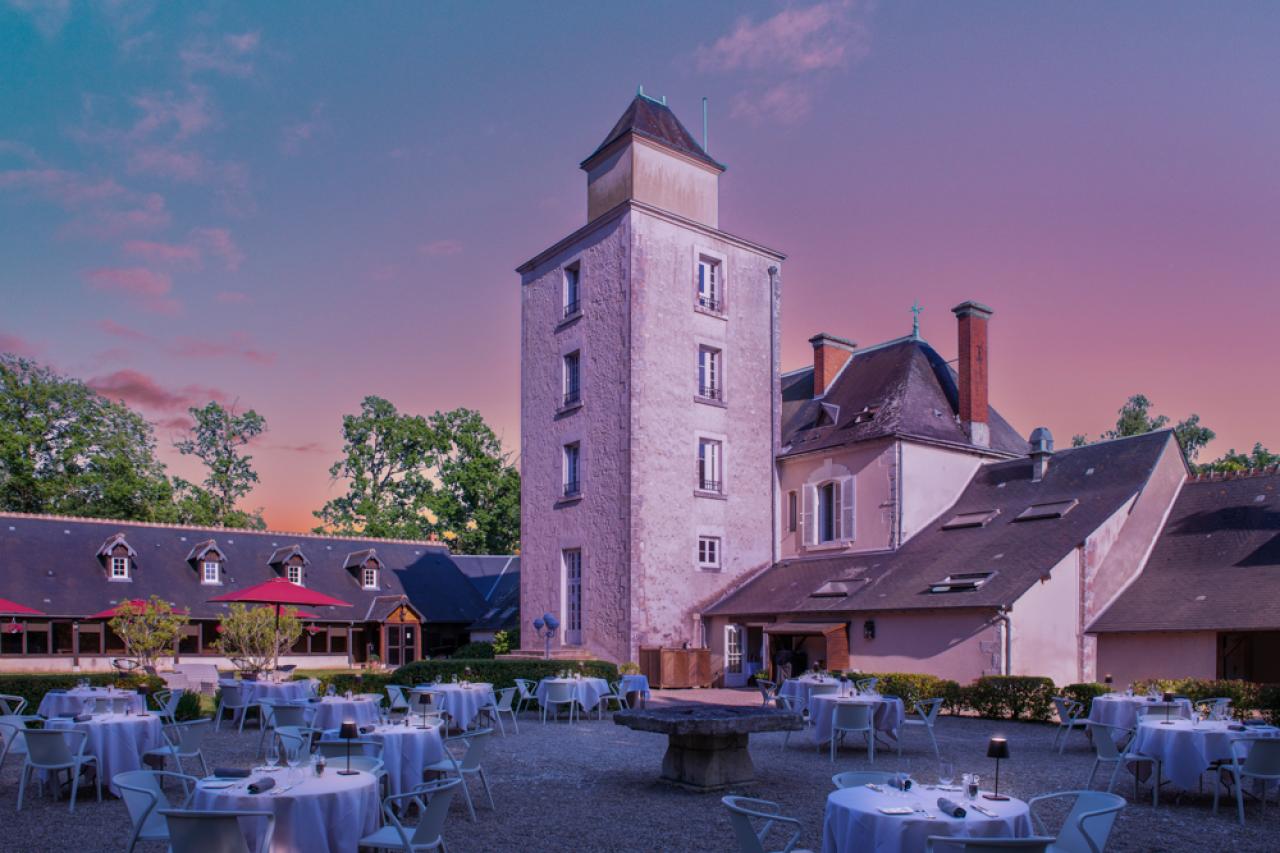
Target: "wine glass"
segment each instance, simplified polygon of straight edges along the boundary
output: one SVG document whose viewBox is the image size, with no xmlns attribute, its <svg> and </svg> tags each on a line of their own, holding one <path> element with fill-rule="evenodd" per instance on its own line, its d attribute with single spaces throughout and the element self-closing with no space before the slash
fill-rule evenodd
<svg viewBox="0 0 1280 853">
<path fill-rule="evenodd" d="M 945 787 L 950 787 L 954 780 L 954 767 L 952 763 L 944 760 L 939 762 L 938 769 L 938 781 L 940 786 Z"/>
<path fill-rule="evenodd" d="M 290 771 L 289 775 L 291 783 L 299 781 L 300 777 L 299 767 L 302 762 L 302 747 L 285 750 L 285 759 Z"/>
<path fill-rule="evenodd" d="M 277 739 L 273 737 L 269 742 L 266 757 L 266 768 L 268 772 L 272 772 L 278 769 L 280 759 L 279 750 Z"/>
</svg>

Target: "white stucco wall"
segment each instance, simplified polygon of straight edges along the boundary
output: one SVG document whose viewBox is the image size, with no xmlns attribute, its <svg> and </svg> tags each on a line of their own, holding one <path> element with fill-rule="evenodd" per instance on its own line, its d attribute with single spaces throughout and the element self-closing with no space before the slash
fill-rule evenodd
<svg viewBox="0 0 1280 853">
<path fill-rule="evenodd" d="M 1082 628 L 1080 619 L 1081 601 L 1081 550 L 1074 549 L 1016 601 L 1008 614 L 1013 630 L 1012 655 L 1012 673 L 1016 675 L 1047 676 L 1060 686 L 1081 681 L 1080 638 Z"/>
<path fill-rule="evenodd" d="M 1192 678 L 1217 679 L 1217 636 L 1215 632 L 1142 632 L 1098 635 L 1098 662 L 1099 679 L 1110 673 L 1119 690 L 1139 679 L 1156 678 Z"/>
<path fill-rule="evenodd" d="M 954 504 L 984 459 L 974 454 L 949 450 L 909 441 L 899 442 L 903 482 L 909 485 L 902 496 L 902 518 L 901 541 L 905 542 L 936 519 L 939 514 Z"/>
<path fill-rule="evenodd" d="M 864 671 L 928 673 L 966 684 L 985 674 L 991 674 L 998 663 L 1000 631 L 986 612 L 963 610 L 950 612 L 869 614 L 857 615 L 851 624 L 850 635 L 851 666 Z M 872 641 L 864 638 L 865 619 L 875 619 L 877 636 Z"/>
</svg>

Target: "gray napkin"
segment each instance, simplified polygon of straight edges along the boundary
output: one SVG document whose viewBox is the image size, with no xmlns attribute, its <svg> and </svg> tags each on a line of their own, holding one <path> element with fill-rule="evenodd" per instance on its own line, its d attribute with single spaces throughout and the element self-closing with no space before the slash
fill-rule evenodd
<svg viewBox="0 0 1280 853">
<path fill-rule="evenodd" d="M 226 779 L 237 778 L 246 778 L 250 775 L 250 771 L 244 768 L 216 767 L 213 772 L 213 776 Z"/>
<path fill-rule="evenodd" d="M 966 815 L 966 810 L 961 806 L 948 798 L 942 797 L 937 800 L 937 806 L 942 813 L 957 818 L 964 818 Z"/>
<path fill-rule="evenodd" d="M 74 717 L 74 722 L 80 723 L 81 722 L 86 722 L 92 720 L 93 716 L 92 714 L 81 714 Z"/>
<path fill-rule="evenodd" d="M 270 777 L 260 777 L 248 785 L 248 791 L 252 794 L 259 794 L 269 790 L 274 787 L 275 783 L 274 779 Z"/>
</svg>

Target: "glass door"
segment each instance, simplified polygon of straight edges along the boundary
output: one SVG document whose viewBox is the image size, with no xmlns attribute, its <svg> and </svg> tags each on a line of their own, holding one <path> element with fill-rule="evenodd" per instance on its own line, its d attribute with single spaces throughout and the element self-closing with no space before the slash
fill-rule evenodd
<svg viewBox="0 0 1280 853">
<path fill-rule="evenodd" d="M 743 654 L 744 632 L 742 626 L 731 624 L 725 627 L 724 647 L 725 651 L 725 677 L 724 681 L 726 687 L 740 687 L 746 684 L 746 676 L 743 665 Z"/>
</svg>

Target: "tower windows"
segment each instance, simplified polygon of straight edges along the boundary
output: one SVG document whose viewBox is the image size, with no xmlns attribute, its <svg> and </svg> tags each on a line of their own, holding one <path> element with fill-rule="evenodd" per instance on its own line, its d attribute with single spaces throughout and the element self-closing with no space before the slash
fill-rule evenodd
<svg viewBox="0 0 1280 853">
<path fill-rule="evenodd" d="M 706 438 L 700 438 L 698 445 L 697 472 L 697 486 L 699 491 L 719 494 L 723 492 L 722 467 L 722 441 Z"/>
<path fill-rule="evenodd" d="M 563 446 L 563 496 L 568 497 L 576 497 L 581 494 L 580 471 L 580 443 L 574 442 Z"/>
<path fill-rule="evenodd" d="M 723 399 L 722 382 L 722 354 L 720 350 L 704 346 L 699 348 L 698 357 L 698 396 L 703 399 L 719 401 Z"/>
<path fill-rule="evenodd" d="M 710 258 L 700 257 L 697 263 L 697 307 L 716 313 L 723 313 L 723 286 L 720 263 Z"/>
<path fill-rule="evenodd" d="M 721 565 L 721 537 L 709 536 L 700 536 L 698 540 L 698 567 L 702 569 L 719 569 Z"/>
<path fill-rule="evenodd" d="M 563 407 L 565 408 L 579 404 L 581 400 L 581 390 L 580 386 L 581 374 L 581 360 L 579 351 L 575 351 L 563 356 Z"/>
<path fill-rule="evenodd" d="M 564 598 L 564 617 L 563 621 L 565 629 L 564 640 L 565 644 L 578 645 L 582 644 L 583 606 L 582 571 L 582 553 L 580 549 L 564 549 L 562 553 L 562 563 Z"/>
<path fill-rule="evenodd" d="M 563 318 L 567 319 L 581 313 L 580 294 L 580 265 L 576 263 L 564 268 L 563 299 Z"/>
</svg>

